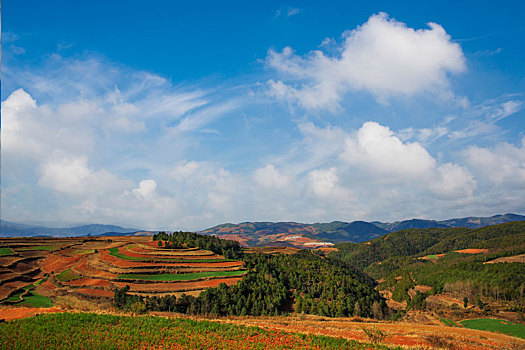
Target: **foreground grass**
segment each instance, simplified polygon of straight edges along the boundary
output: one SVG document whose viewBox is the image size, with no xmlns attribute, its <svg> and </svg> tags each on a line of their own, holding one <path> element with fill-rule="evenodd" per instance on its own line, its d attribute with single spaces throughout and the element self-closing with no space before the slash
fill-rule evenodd
<svg viewBox="0 0 525 350">
<path fill-rule="evenodd" d="M 169 319 L 157 317 L 129 317 L 83 313 L 62 313 L 58 314 L 47 314 L 0 324 L 0 348 L 5 349 L 140 349 L 148 348 L 169 349 L 329 349 L 339 350 L 360 349 L 390 349 L 384 346 L 365 344 L 338 338 L 290 333 L 213 322 L 182 319 Z"/>
<path fill-rule="evenodd" d="M 171 274 L 157 274 L 153 275 L 145 274 L 119 274 L 117 278 L 124 279 L 146 280 L 157 281 L 184 281 L 204 278 L 213 277 L 224 277 L 239 276 L 244 274 L 248 271 L 242 270 L 236 270 L 234 271 L 222 271 L 200 272 L 193 273 Z"/>
<path fill-rule="evenodd" d="M 464 327 L 474 329 L 480 330 L 484 330 L 501 333 L 514 336 L 525 339 L 525 325 L 513 322 L 503 320 L 493 319 L 474 319 L 470 320 L 459 321 Z"/>
<path fill-rule="evenodd" d="M 139 257 L 134 257 L 130 256 L 120 253 L 118 248 L 116 247 L 114 248 L 109 248 L 110 255 L 126 260 L 134 261 L 147 262 L 156 262 L 161 261 L 161 262 L 184 263 L 190 263 L 200 262 L 204 263 L 215 262 L 231 262 L 237 260 L 229 259 L 178 259 L 162 257 L 149 258 Z"/>
<path fill-rule="evenodd" d="M 3 247 L 4 248 L 0 248 L 0 256 L 10 255 L 14 253 L 14 252 L 11 248 Z"/>
</svg>

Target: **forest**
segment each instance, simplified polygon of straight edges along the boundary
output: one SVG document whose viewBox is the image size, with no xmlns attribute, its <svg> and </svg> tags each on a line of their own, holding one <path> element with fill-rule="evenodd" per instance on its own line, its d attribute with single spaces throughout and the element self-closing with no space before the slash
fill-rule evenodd
<svg viewBox="0 0 525 350">
<path fill-rule="evenodd" d="M 395 232 L 371 241 L 370 244 L 338 244 L 339 251 L 333 253 L 329 256 L 358 266 L 375 279 L 384 279 L 386 286 L 394 287 L 393 298 L 399 301 L 410 299 L 406 291 L 417 284 L 432 286 L 432 293 L 440 293 L 444 291 L 457 291 L 475 298 L 483 297 L 514 302 L 519 309 L 523 309 L 525 293 L 525 265 L 522 263 L 484 264 L 488 261 L 501 257 L 512 256 L 525 253 L 525 222 L 512 222 L 475 229 L 455 228 L 412 229 Z M 462 254 L 454 251 L 468 248 L 473 249 L 487 249 L 488 253 L 478 254 Z M 423 259 L 436 254 L 444 254 L 434 259 Z"/>
</svg>

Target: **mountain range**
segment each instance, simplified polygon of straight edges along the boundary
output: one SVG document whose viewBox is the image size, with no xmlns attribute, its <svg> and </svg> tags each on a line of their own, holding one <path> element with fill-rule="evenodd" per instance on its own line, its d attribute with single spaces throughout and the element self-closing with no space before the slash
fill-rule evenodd
<svg viewBox="0 0 525 350">
<path fill-rule="evenodd" d="M 283 245 L 287 246 L 304 247 L 305 239 L 310 239 L 306 244 L 313 247 L 315 242 L 330 242 L 334 243 L 345 242 L 361 242 L 370 240 L 392 232 L 407 229 L 442 228 L 460 227 L 475 228 L 515 221 L 525 221 L 525 216 L 509 213 L 502 215 L 497 215 L 490 217 L 470 217 L 450 219 L 441 221 L 417 219 L 398 221 L 390 223 L 357 221 L 350 222 L 336 221 L 329 223 L 304 224 L 293 222 L 245 222 L 237 224 L 226 223 L 202 231 L 199 233 L 216 235 L 223 238 L 237 240 L 246 246 Z"/>
<path fill-rule="evenodd" d="M 53 228 L 41 226 L 16 223 L 3 220 L 0 220 L 0 237 L 9 237 L 13 236 L 26 237 L 42 236 L 65 237 L 77 236 L 98 235 L 105 235 L 106 233 L 123 234 L 135 234 L 141 230 L 130 228 L 126 228 L 114 225 L 91 224 L 62 228 Z"/>
<path fill-rule="evenodd" d="M 292 246 L 300 248 L 305 248 L 330 245 L 328 243 L 351 242 L 361 242 L 370 240 L 391 232 L 407 229 L 461 227 L 476 228 L 514 221 L 525 221 L 525 216 L 509 213 L 502 215 L 497 215 L 490 217 L 472 217 L 458 218 L 440 221 L 417 219 L 398 221 L 390 223 L 358 221 L 349 222 L 339 221 L 334 221 L 330 223 L 321 223 L 307 224 L 292 222 L 245 222 L 237 224 L 226 223 L 198 232 L 204 234 L 216 235 L 222 238 L 238 240 L 245 246 Z M 72 236 L 92 236 L 152 234 L 151 232 L 133 228 L 129 228 L 113 225 L 92 224 L 61 228 L 53 228 L 42 226 L 24 224 L 0 220 L 0 237 L 20 236 L 18 237 L 45 236 L 63 237 Z"/>
</svg>

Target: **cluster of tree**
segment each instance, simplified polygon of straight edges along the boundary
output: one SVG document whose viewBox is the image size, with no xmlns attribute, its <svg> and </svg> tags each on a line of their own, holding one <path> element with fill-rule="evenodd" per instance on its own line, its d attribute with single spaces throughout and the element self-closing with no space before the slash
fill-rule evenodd
<svg viewBox="0 0 525 350">
<path fill-rule="evenodd" d="M 398 301 L 409 300 L 408 290 L 416 284 L 432 285 L 433 293 L 439 293 L 446 289 L 473 298 L 477 295 L 482 297 L 515 302 L 519 305 L 525 305 L 525 263 L 485 264 L 486 262 L 499 257 L 511 256 L 525 253 L 525 222 L 512 222 L 477 229 L 455 228 L 413 229 L 395 232 L 371 241 L 370 244 L 338 244 L 339 251 L 328 255 L 361 267 L 368 274 L 376 279 L 385 279 L 387 286 L 393 287 L 393 298 Z M 495 253 L 471 255 L 456 253 L 453 251 L 467 248 L 484 248 L 498 251 Z M 431 261 L 418 259 L 424 256 L 438 253 L 447 253 L 444 257 Z M 468 290 L 453 290 L 452 286 L 468 286 Z"/>
<path fill-rule="evenodd" d="M 171 233 L 161 232 L 153 235 L 153 241 L 159 241 L 159 247 L 163 247 L 168 249 L 193 248 L 198 247 L 201 249 L 205 249 L 221 255 L 228 259 L 238 259 L 242 257 L 242 249 L 238 241 L 221 239 L 215 236 L 210 236 L 202 235 L 191 232 L 178 231 Z"/>
<path fill-rule="evenodd" d="M 462 228 L 444 228 L 410 229 L 394 232 L 365 243 L 347 243 L 337 244 L 338 251 L 331 253 L 330 256 L 344 261 L 352 265 L 364 269 L 373 264 L 391 258 L 412 257 L 419 257 L 431 254 L 436 254 L 469 248 L 504 249 L 521 245 L 525 245 L 525 222 L 511 222 L 503 224 L 488 226 L 476 229 Z"/>
<path fill-rule="evenodd" d="M 374 281 L 363 273 L 339 261 L 320 257 L 307 251 L 301 251 L 292 255 L 245 254 L 243 258 L 246 267 L 249 271 L 247 275 L 235 285 L 229 286 L 222 284 L 217 288 L 209 289 L 203 292 L 197 297 L 184 295 L 178 299 L 171 296 L 143 298 L 126 294 L 127 290 L 122 289 L 115 292 L 115 305 L 120 308 L 130 308 L 135 302 L 143 302 L 147 310 L 164 311 L 172 311 L 190 314 L 236 315 L 277 315 L 290 312 L 295 303 L 295 311 L 332 317 L 341 316 L 383 317 L 388 310 L 385 301 L 374 288 Z"/>
</svg>

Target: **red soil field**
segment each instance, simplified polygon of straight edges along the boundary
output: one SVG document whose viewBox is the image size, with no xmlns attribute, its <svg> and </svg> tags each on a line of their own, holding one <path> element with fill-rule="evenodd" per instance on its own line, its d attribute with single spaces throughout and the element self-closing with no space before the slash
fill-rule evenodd
<svg viewBox="0 0 525 350">
<path fill-rule="evenodd" d="M 107 250 L 100 252 L 99 259 L 106 262 L 111 264 L 117 267 L 125 268 L 142 267 L 160 267 L 164 266 L 169 267 L 182 267 L 186 266 L 191 267 L 239 267 L 243 265 L 242 261 L 222 262 L 196 262 L 174 263 L 168 263 L 160 262 L 156 263 L 133 261 L 123 259 L 111 256 Z"/>
<path fill-rule="evenodd" d="M 3 319 L 7 321 L 17 319 L 29 317 L 39 314 L 45 313 L 49 313 L 62 312 L 62 310 L 57 308 L 34 308 L 20 307 L 18 308 L 10 308 L 0 309 L 0 319 Z"/>
<path fill-rule="evenodd" d="M 55 290 L 57 288 L 48 278 L 47 280 L 41 283 L 41 286 L 46 288 L 50 290 Z"/>
<path fill-rule="evenodd" d="M 100 279 L 88 278 L 82 278 L 80 279 L 67 282 L 63 283 L 70 286 L 93 286 L 107 288 L 111 287 L 111 283 L 109 281 Z"/>
<path fill-rule="evenodd" d="M 234 285 L 243 278 L 241 277 L 229 278 L 213 279 L 189 282 L 169 282 L 147 283 L 137 283 L 135 284 L 127 282 L 115 282 L 115 284 L 118 288 L 122 288 L 129 284 L 131 292 L 144 292 L 148 293 L 157 292 L 182 291 L 198 290 L 208 288 L 218 287 L 220 283 L 224 283 L 228 285 Z"/>
<path fill-rule="evenodd" d="M 81 294 L 88 295 L 86 296 L 106 297 L 112 298 L 115 294 L 111 291 L 99 289 L 83 288 L 79 288 L 81 289 L 76 289 L 75 291 Z"/>
<path fill-rule="evenodd" d="M 89 266 L 87 257 L 83 259 L 72 266 L 72 270 L 75 272 L 79 273 L 82 275 L 91 277 L 110 278 L 108 279 L 116 278 L 117 274 L 115 274 L 95 268 Z"/>
<path fill-rule="evenodd" d="M 56 254 L 51 254 L 45 258 L 42 262 L 42 267 L 44 272 L 49 273 L 53 272 L 58 273 L 67 269 L 71 267 L 72 264 L 80 260 L 83 256 L 73 256 L 69 257 L 63 256 Z"/>
<path fill-rule="evenodd" d="M 460 250 L 454 251 L 458 253 L 469 254 L 487 253 L 488 253 L 488 249 L 462 249 L 464 250 Z"/>
<path fill-rule="evenodd" d="M 153 259 L 158 258 L 159 261 L 166 258 L 177 259 L 222 259 L 222 257 L 215 254 L 203 255 L 182 255 L 170 254 L 168 255 L 151 253 L 147 254 L 141 254 L 126 248 L 121 248 L 119 253 L 132 257 L 136 257 L 149 259 Z"/>
</svg>

